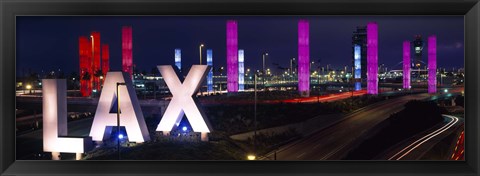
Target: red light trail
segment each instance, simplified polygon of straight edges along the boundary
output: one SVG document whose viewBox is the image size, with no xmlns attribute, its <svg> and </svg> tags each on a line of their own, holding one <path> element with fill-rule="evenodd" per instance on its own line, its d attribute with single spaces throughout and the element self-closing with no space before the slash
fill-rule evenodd
<svg viewBox="0 0 480 176">
<path fill-rule="evenodd" d="M 464 160 L 464 130 L 463 130 L 457 139 L 456 145 L 453 153 L 450 159 L 453 160 Z"/>
</svg>

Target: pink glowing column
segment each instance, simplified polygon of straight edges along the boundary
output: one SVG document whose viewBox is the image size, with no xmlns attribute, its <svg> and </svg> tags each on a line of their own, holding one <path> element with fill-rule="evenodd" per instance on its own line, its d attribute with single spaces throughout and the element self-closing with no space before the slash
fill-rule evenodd
<svg viewBox="0 0 480 176">
<path fill-rule="evenodd" d="M 309 22 L 306 20 L 300 20 L 298 23 L 298 87 L 299 93 L 303 96 L 309 96 L 309 86 L 310 82 L 309 69 L 310 58 L 309 57 Z"/>
<path fill-rule="evenodd" d="M 378 26 L 376 22 L 371 22 L 367 24 L 367 93 L 370 94 L 378 94 Z"/>
<path fill-rule="evenodd" d="M 410 62 L 411 61 L 410 54 L 410 41 L 404 41 L 403 44 L 403 88 L 406 89 L 410 89 L 410 67 L 411 69 Z"/>
<path fill-rule="evenodd" d="M 436 36 L 434 35 L 432 35 L 428 37 L 428 93 L 434 94 L 437 92 L 436 81 L 436 56 Z"/>
<path fill-rule="evenodd" d="M 237 21 L 233 20 L 228 20 L 227 23 L 227 33 L 226 37 L 227 47 L 227 88 L 228 92 L 238 92 L 238 38 Z"/>
<path fill-rule="evenodd" d="M 127 72 L 132 78 L 133 71 L 132 64 L 133 66 L 132 49 L 132 30 L 131 26 L 124 26 L 122 29 L 122 71 L 125 72 Z"/>
</svg>

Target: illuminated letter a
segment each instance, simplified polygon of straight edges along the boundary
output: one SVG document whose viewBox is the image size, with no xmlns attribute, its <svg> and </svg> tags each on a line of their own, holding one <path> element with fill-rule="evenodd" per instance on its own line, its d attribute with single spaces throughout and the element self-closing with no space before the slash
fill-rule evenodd
<svg viewBox="0 0 480 176">
<path fill-rule="evenodd" d="M 117 72 L 108 72 L 104 83 L 92 126 L 90 133 L 90 135 L 94 141 L 101 141 L 109 135 L 110 135 L 112 128 L 117 126 L 117 112 L 111 112 L 112 109 L 116 110 L 117 103 L 120 105 L 120 125 L 125 127 L 129 141 L 142 143 L 141 142 L 150 140 L 149 133 L 134 89 L 132 81 L 127 73 Z M 116 101 L 117 97 L 116 87 L 118 83 L 125 83 L 125 85 L 121 85 L 118 87 L 119 91 L 119 102 Z"/>
</svg>

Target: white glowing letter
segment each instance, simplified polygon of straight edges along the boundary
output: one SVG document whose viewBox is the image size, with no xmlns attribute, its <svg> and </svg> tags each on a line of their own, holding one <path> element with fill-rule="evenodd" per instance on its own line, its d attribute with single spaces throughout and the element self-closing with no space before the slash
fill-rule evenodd
<svg viewBox="0 0 480 176">
<path fill-rule="evenodd" d="M 131 78 L 127 73 L 117 72 L 108 72 L 102 90 L 91 129 L 90 135 L 94 141 L 101 141 L 111 134 L 112 128 L 117 126 L 116 100 L 117 98 L 117 83 L 125 83 L 125 85 L 121 85 L 118 87 L 119 93 L 120 119 L 120 126 L 125 127 L 129 141 L 136 142 L 142 142 L 150 140 L 149 133 L 135 92 Z M 111 109 L 115 109 L 115 112 L 111 113 Z"/>
<path fill-rule="evenodd" d="M 67 122 L 67 113 L 66 90 L 66 79 L 42 79 L 43 105 L 43 151 L 48 152 L 83 153 L 89 151 L 92 147 L 92 139 L 89 137 L 65 137 L 68 135 Z"/>
<path fill-rule="evenodd" d="M 185 113 L 187 118 L 195 132 L 210 132 L 211 128 L 208 121 L 197 105 L 192 96 L 196 93 L 204 80 L 209 69 L 209 66 L 205 65 L 193 65 L 190 70 L 182 85 L 171 65 L 163 65 L 158 67 L 160 72 L 169 89 L 173 96 L 156 130 L 157 131 L 170 131 L 173 129 L 174 125 L 179 123 Z"/>
</svg>

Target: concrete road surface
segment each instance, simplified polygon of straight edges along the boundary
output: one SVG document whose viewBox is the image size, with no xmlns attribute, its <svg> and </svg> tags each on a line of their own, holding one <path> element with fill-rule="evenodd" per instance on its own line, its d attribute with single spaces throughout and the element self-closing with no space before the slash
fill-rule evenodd
<svg viewBox="0 0 480 176">
<path fill-rule="evenodd" d="M 404 108 L 404 104 L 411 100 L 421 100 L 429 97 L 429 95 L 425 93 L 421 94 L 409 95 L 389 100 L 385 100 L 367 108 L 362 109 L 346 116 L 344 120 L 312 135 L 291 143 L 279 148 L 277 151 L 277 160 L 339 160 L 363 140 L 362 138 L 365 132 L 366 132 L 379 123 L 387 118 L 394 113 L 400 111 Z M 273 153 L 269 153 L 266 158 L 272 158 Z"/>
</svg>

